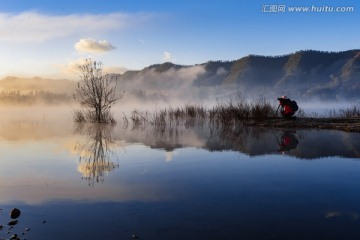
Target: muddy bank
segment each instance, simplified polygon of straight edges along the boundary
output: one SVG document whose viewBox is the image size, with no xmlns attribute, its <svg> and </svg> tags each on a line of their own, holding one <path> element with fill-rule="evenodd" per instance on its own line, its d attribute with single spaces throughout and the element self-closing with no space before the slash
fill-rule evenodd
<svg viewBox="0 0 360 240">
<path fill-rule="evenodd" d="M 248 121 L 243 124 L 250 126 L 266 127 L 279 128 L 284 128 L 305 129 L 329 129 L 340 130 L 350 132 L 360 132 L 360 118 L 293 118 L 289 119 L 279 118 L 271 118 L 261 121 Z"/>
</svg>

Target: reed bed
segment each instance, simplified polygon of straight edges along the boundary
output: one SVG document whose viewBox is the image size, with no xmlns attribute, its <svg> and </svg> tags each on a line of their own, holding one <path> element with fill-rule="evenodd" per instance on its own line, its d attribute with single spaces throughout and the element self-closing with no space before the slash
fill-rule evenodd
<svg viewBox="0 0 360 240">
<path fill-rule="evenodd" d="M 360 117 L 360 104 L 356 105 L 354 105 L 350 107 L 343 109 L 342 108 L 339 112 L 340 117 L 349 118 L 356 118 Z"/>
<path fill-rule="evenodd" d="M 296 114 L 298 120 L 294 121 L 297 118 L 285 118 L 281 117 L 276 105 L 272 105 L 263 100 L 253 102 L 241 101 L 230 101 L 223 103 L 219 103 L 212 107 L 207 107 L 197 104 L 185 104 L 184 106 L 174 107 L 160 108 L 149 112 L 134 110 L 129 117 L 124 115 L 124 126 L 131 124 L 133 129 L 152 129 L 154 134 L 168 137 L 170 139 L 178 134 L 179 131 L 185 131 L 189 128 L 203 128 L 210 129 L 210 134 L 217 132 L 227 136 L 231 136 L 237 133 L 238 130 L 246 126 L 257 127 L 255 126 L 278 128 L 297 128 L 302 129 L 306 128 L 331 129 L 342 130 L 356 132 L 360 132 L 360 105 L 354 105 L 350 107 L 338 110 L 329 110 L 323 115 L 319 115 L 315 116 L 306 114 L 304 110 L 299 109 Z"/>
<path fill-rule="evenodd" d="M 151 112 L 134 110 L 129 118 L 134 126 L 149 124 L 159 126 L 165 125 L 169 126 L 188 125 L 193 125 L 200 121 L 209 120 L 213 123 L 232 124 L 249 120 L 260 121 L 270 118 L 276 117 L 276 107 L 264 100 L 258 100 L 258 101 L 251 103 L 243 101 L 229 101 L 225 103 L 219 103 L 211 108 L 207 108 L 201 105 L 188 103 L 183 106 L 158 109 Z M 127 118 L 125 122 L 128 122 Z"/>
<path fill-rule="evenodd" d="M 235 101 L 231 100 L 217 104 L 211 107 L 205 107 L 199 104 L 194 104 L 188 103 L 183 106 L 174 107 L 160 108 L 150 112 L 134 110 L 129 118 L 124 115 L 124 123 L 127 125 L 132 122 L 133 127 L 145 126 L 149 125 L 164 129 L 165 128 L 172 128 L 176 126 L 181 126 L 190 127 L 202 125 L 206 122 L 212 126 L 218 128 L 235 129 L 242 125 L 256 125 L 266 121 L 272 121 L 281 118 L 280 114 L 277 110 L 277 106 L 271 104 L 263 98 L 252 102 L 241 100 Z M 355 104 L 350 107 L 338 110 L 327 110 L 324 116 L 307 115 L 304 110 L 300 108 L 296 114 L 297 117 L 302 119 L 321 118 L 338 119 L 360 118 L 360 104 Z"/>
<path fill-rule="evenodd" d="M 322 118 L 360 118 L 360 103 L 356 103 L 358 104 L 354 104 L 346 108 L 340 109 L 326 109 L 324 114 L 322 115 L 316 113 L 312 113 L 308 115 L 305 115 L 305 117 Z"/>
</svg>

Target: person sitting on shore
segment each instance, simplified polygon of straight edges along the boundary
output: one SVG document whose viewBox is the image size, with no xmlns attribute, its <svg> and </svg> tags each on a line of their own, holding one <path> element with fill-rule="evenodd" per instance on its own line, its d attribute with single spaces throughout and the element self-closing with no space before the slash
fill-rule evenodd
<svg viewBox="0 0 360 240">
<path fill-rule="evenodd" d="M 292 117 L 298 109 L 297 103 L 294 101 L 293 101 L 285 96 L 280 97 L 282 98 L 278 98 L 279 102 L 279 107 L 281 107 L 281 113 L 283 117 Z"/>
</svg>

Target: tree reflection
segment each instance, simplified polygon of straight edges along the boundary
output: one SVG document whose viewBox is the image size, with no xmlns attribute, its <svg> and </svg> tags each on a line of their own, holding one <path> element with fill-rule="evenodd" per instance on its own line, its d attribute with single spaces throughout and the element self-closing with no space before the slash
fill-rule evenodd
<svg viewBox="0 0 360 240">
<path fill-rule="evenodd" d="M 80 163 L 78 169 L 83 175 L 83 179 L 87 180 L 90 186 L 93 186 L 97 183 L 103 183 L 106 175 L 111 171 L 120 166 L 112 161 L 116 156 L 115 152 L 113 151 L 115 143 L 112 137 L 112 133 L 114 128 L 112 125 L 106 124 L 77 124 L 76 126 L 75 133 L 86 136 L 86 140 L 82 143 L 78 143 L 75 147 L 76 152 L 78 152 L 79 156 L 79 161 Z"/>
</svg>

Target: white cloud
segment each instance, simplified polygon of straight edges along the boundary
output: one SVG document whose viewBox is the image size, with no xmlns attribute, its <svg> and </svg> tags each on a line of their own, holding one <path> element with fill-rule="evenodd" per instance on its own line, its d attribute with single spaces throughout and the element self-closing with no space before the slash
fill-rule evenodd
<svg viewBox="0 0 360 240">
<path fill-rule="evenodd" d="M 65 65 L 59 66 L 62 74 L 67 77 L 70 76 L 78 76 L 79 74 L 79 67 L 82 65 L 86 64 L 86 60 L 85 58 L 81 58 L 74 61 L 70 61 Z"/>
<path fill-rule="evenodd" d="M 81 39 L 74 45 L 75 49 L 79 52 L 101 53 L 116 49 L 116 47 L 112 45 L 112 44 L 105 40 L 101 40 L 97 41 L 95 39 L 90 38 L 86 39 Z"/>
<path fill-rule="evenodd" d="M 172 61 L 172 57 L 170 52 L 165 51 L 163 54 L 163 61 L 166 62 L 171 62 Z"/>
<path fill-rule="evenodd" d="M 78 34 L 82 34 L 100 32 L 106 32 L 125 28 L 144 21 L 153 16 L 144 13 L 134 14 L 113 13 L 109 14 L 87 14 L 81 15 L 77 14 L 67 15 L 47 15 L 35 12 L 23 12 L 18 14 L 0 13 L 0 41 L 23 42 L 35 42 L 44 41 L 56 38 L 60 38 Z"/>
<path fill-rule="evenodd" d="M 173 159 L 174 152 L 172 151 L 166 151 L 165 154 L 165 161 L 168 162 L 172 161 Z"/>
</svg>

